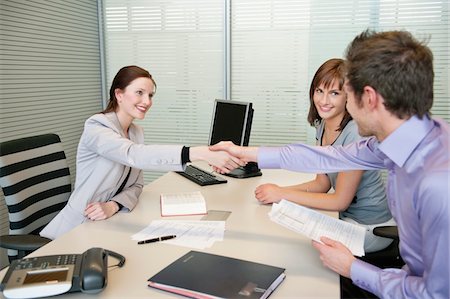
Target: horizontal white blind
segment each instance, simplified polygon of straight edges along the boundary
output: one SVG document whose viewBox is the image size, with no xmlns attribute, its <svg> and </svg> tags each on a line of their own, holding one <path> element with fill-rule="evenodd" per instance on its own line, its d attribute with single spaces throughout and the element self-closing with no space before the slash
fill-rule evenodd
<svg viewBox="0 0 450 299">
<path fill-rule="evenodd" d="M 433 52 L 435 77 L 434 86 L 434 103 L 431 110 L 434 116 L 443 118 L 450 123 L 450 89 L 449 87 L 450 67 L 449 4 L 449 0 L 427 1 L 428 0 L 391 1 L 385 0 L 380 2 L 379 9 L 379 26 L 381 30 L 405 29 L 413 33 L 415 37 L 421 40 L 429 40 L 428 45 Z"/>
<path fill-rule="evenodd" d="M 308 101 L 306 85 L 308 81 L 309 47 L 310 5 L 309 1 L 273 1 L 267 0 L 253 1 L 233 0 L 231 4 L 231 96 L 232 100 L 251 101 L 255 109 L 250 141 L 250 145 L 263 145 L 282 144 L 298 140 L 306 140 L 307 133 L 305 123 Z"/>
<path fill-rule="evenodd" d="M 155 79 L 158 87 L 152 106 L 145 120 L 136 122 L 144 128 L 146 144 L 166 144 L 207 145 L 214 99 L 222 97 L 223 92 L 224 8 L 221 0 L 185 0 L 171 1 L 104 0 L 104 7 L 106 64 L 107 68 L 107 84 L 109 89 L 114 76 L 121 67 L 134 64 L 147 69 Z M 152 180 L 162 174 L 155 172 L 145 172 L 146 181 Z"/>
<path fill-rule="evenodd" d="M 75 168 L 76 150 L 85 119 L 102 109 L 101 95 L 100 60 L 97 5 L 95 1 L 85 0 L 53 1 L 37 0 L 31 1 L 12 0 L 0 2 L 0 141 L 46 133 L 56 133 L 61 137 L 70 168 L 72 182 L 75 178 Z M 6 233 L 8 226 L 6 208 L 1 206 L 1 233 Z M 3 195 L 0 201 L 4 205 Z"/>
<path fill-rule="evenodd" d="M 66 154 L 69 158 L 72 172 L 75 172 L 74 164 L 77 146 L 84 122 L 90 115 L 101 110 L 102 104 L 101 100 L 100 61 L 97 8 L 96 3 L 88 0 L 82 1 L 20 1 L 3 1 L 1 6 L 0 57 L 0 82 L 1 90 L 0 105 L 1 109 L 0 128 L 0 137 L 2 141 L 15 138 L 50 132 L 57 133 L 63 141 Z"/>
<path fill-rule="evenodd" d="M 379 30 L 409 30 L 419 39 L 430 37 L 429 45 L 435 56 L 435 102 L 432 110 L 435 115 L 450 121 L 449 110 L 450 97 L 449 88 L 449 34 L 448 1 L 387 0 L 383 1 L 363 0 L 322 1 L 298 0 L 232 0 L 231 5 L 231 68 L 231 93 L 234 100 L 245 100 L 254 102 L 255 112 L 250 143 L 256 145 L 270 145 L 283 144 L 298 141 L 314 143 L 314 132 L 306 121 L 309 105 L 309 86 L 315 71 L 326 60 L 335 57 L 342 58 L 346 47 L 356 35 L 368 28 Z"/>
<path fill-rule="evenodd" d="M 276 145 L 298 141 L 314 143 L 314 131 L 306 121 L 309 104 L 309 87 L 313 74 L 325 60 L 335 57 L 343 57 L 346 47 L 356 35 L 368 28 L 379 30 L 409 30 L 419 39 L 430 38 L 429 44 L 435 56 L 435 102 L 432 110 L 434 114 L 449 121 L 449 35 L 448 1 L 390 0 L 323 0 L 319 1 L 303 0 L 232 0 L 230 19 L 231 37 L 230 99 L 253 102 L 255 111 L 250 145 Z M 223 61 L 227 45 L 223 44 L 223 11 L 226 1 L 145 1 L 105 0 L 106 7 L 108 83 L 119 68 L 127 64 L 138 64 L 150 70 L 154 75 L 159 85 L 154 106 L 143 123 L 149 143 L 177 143 L 204 144 L 207 140 L 213 99 L 223 94 Z"/>
</svg>

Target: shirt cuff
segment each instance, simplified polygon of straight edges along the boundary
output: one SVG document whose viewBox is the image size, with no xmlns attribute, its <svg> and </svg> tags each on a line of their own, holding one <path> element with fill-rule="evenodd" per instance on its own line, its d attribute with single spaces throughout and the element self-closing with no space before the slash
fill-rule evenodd
<svg viewBox="0 0 450 299">
<path fill-rule="evenodd" d="M 120 211 L 124 206 L 120 203 L 116 201 L 113 202 L 116 202 L 119 208 L 118 211 Z"/>
<path fill-rule="evenodd" d="M 189 162 L 191 162 L 190 159 L 190 147 L 183 146 L 181 153 L 181 164 L 183 164 L 183 165 Z"/>
<path fill-rule="evenodd" d="M 380 270 L 380 268 L 365 262 L 358 259 L 352 263 L 351 268 L 351 278 L 354 284 L 361 288 L 362 288 L 376 295 L 380 291 L 377 287 L 379 278 L 377 274 Z"/>
<path fill-rule="evenodd" d="M 280 167 L 280 152 L 281 148 L 277 147 L 260 147 L 258 150 L 258 154 L 257 161 L 260 168 L 267 169 L 279 169 Z"/>
</svg>

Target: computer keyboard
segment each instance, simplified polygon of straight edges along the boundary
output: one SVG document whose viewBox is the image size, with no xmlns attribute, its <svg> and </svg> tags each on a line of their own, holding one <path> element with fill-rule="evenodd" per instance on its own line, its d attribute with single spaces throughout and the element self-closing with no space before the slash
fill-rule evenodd
<svg viewBox="0 0 450 299">
<path fill-rule="evenodd" d="M 227 183 L 227 180 L 214 175 L 193 165 L 187 165 L 185 171 L 183 172 L 175 172 L 194 182 L 202 186 L 211 185 L 216 184 Z"/>
</svg>

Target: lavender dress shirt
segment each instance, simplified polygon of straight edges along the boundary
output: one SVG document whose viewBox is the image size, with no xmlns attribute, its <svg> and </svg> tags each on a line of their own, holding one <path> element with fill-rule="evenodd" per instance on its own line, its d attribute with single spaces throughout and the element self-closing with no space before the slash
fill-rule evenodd
<svg viewBox="0 0 450 299">
<path fill-rule="evenodd" d="M 258 163 L 261 168 L 280 168 L 297 171 L 319 173 L 360 169 L 377 169 L 386 168 L 388 172 L 387 192 L 389 207 L 399 229 L 400 245 L 400 253 L 406 264 L 402 269 L 381 269 L 359 260 L 354 261 L 351 267 L 351 279 L 357 285 L 383 298 L 450 298 L 449 290 L 450 280 L 450 240 L 449 175 L 450 171 L 449 150 L 449 125 L 441 120 L 413 116 L 380 143 L 373 137 L 343 147 L 316 147 L 299 144 L 294 144 L 282 147 L 260 148 L 258 154 Z"/>
</svg>

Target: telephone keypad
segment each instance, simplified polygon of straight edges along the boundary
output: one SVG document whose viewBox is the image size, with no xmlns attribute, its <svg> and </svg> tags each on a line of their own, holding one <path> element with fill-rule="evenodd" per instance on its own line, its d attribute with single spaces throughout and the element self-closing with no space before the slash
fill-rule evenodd
<svg viewBox="0 0 450 299">
<path fill-rule="evenodd" d="M 45 269 L 54 266 L 71 265 L 75 265 L 77 260 L 77 254 L 71 254 L 67 255 L 61 255 L 49 256 L 45 257 L 45 261 L 42 257 L 28 258 L 24 259 L 17 263 L 15 267 L 16 270 L 27 269 L 34 269 L 38 268 Z"/>
</svg>

